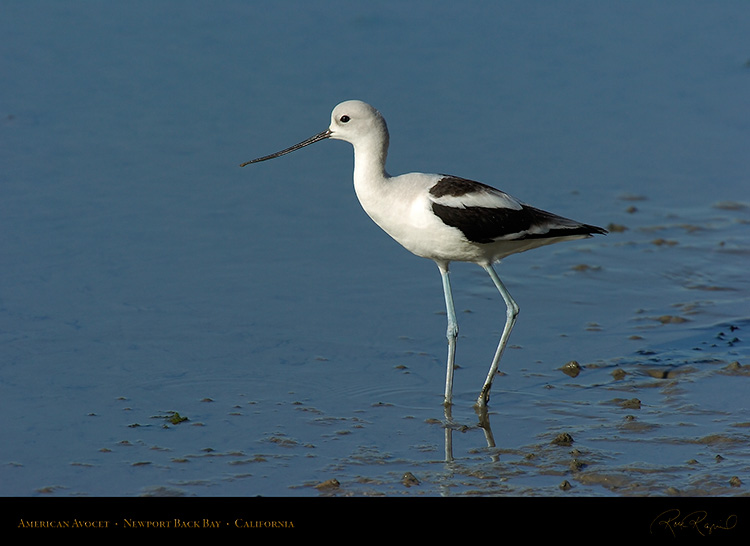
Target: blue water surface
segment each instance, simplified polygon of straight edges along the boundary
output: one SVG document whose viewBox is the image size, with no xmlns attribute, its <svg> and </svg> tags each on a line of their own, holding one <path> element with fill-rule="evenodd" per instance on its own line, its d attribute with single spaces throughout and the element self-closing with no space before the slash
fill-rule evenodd
<svg viewBox="0 0 750 546">
<path fill-rule="evenodd" d="M 0 19 L 0 350 L 0 494 L 4 496 L 251 496 L 507 494 L 511 495 L 728 494 L 748 492 L 726 484 L 747 462 L 747 348 L 741 343 L 748 324 L 750 76 L 750 4 L 744 1 L 405 2 L 81 1 L 3 2 Z M 324 142 L 268 163 L 239 168 L 239 163 L 292 145 L 326 128 L 333 105 L 352 97 L 370 102 L 386 116 L 392 136 L 388 172 L 444 172 L 487 182 L 541 208 L 612 229 L 610 235 L 511 257 L 497 269 L 522 308 L 491 404 L 495 446 L 488 445 L 472 408 L 504 321 L 503 305 L 481 269 L 459 263 L 452 273 L 460 326 L 454 419 L 471 430 L 453 433 L 453 461 L 447 467 L 443 407 L 445 320 L 439 275 L 433 263 L 413 257 L 382 233 L 360 209 L 351 185 L 352 149 L 346 142 Z M 548 446 L 559 430 L 571 432 L 594 472 L 571 474 L 568 451 Z M 711 460 L 724 449 L 722 474 L 683 465 Z M 571 359 L 585 366 L 578 379 L 558 372 Z M 634 410 L 645 426 L 633 432 L 624 418 Z M 631 379 L 617 384 L 610 372 L 622 367 Z M 621 401 L 638 397 L 641 411 L 622 408 Z M 403 473 L 412 472 L 421 483 L 404 485 Z M 564 494 L 558 486 L 565 478 L 575 486 Z M 334 478 L 340 488 L 315 487 Z"/>
</svg>

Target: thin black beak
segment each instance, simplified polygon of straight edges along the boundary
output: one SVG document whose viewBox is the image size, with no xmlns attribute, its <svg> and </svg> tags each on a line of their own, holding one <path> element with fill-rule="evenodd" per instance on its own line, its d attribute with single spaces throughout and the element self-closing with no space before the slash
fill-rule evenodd
<svg viewBox="0 0 750 546">
<path fill-rule="evenodd" d="M 246 162 L 240 165 L 241 168 L 249 164 L 260 162 L 275 158 L 289 153 L 314 143 L 330 137 L 331 133 L 330 129 L 326 129 L 326 130 L 306 140 L 281 151 Z"/>
</svg>

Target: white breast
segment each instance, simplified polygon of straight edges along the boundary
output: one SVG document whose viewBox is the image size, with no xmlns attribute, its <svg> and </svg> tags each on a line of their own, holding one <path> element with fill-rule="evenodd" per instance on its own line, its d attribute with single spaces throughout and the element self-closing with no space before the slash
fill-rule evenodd
<svg viewBox="0 0 750 546">
<path fill-rule="evenodd" d="M 410 173 L 395 177 L 385 178 L 380 181 L 355 181 L 355 190 L 363 208 L 373 221 L 394 239 L 411 252 L 419 256 L 435 260 L 457 259 L 458 255 L 465 254 L 472 245 L 463 236 L 459 230 L 445 225 L 432 211 L 432 200 L 429 195 L 429 190 L 442 175 L 418 173 Z M 472 259 L 475 255 L 472 253 L 465 258 Z"/>
</svg>

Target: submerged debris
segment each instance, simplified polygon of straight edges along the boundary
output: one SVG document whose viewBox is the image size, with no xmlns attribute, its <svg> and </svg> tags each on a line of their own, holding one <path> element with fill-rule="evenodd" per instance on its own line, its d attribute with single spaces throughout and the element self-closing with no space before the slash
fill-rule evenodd
<svg viewBox="0 0 750 546">
<path fill-rule="evenodd" d="M 176 425 L 189 420 L 187 417 L 181 416 L 177 411 L 168 412 L 168 414 L 166 418 L 169 423 Z"/>
<path fill-rule="evenodd" d="M 570 434 L 566 433 L 560 433 L 550 442 L 554 445 L 563 446 L 569 446 L 573 444 L 574 440 Z"/>
<path fill-rule="evenodd" d="M 651 244 L 658 246 L 674 246 L 678 244 L 678 242 L 674 240 L 669 240 L 662 238 L 658 238 L 650 242 L 653 243 Z"/>
<path fill-rule="evenodd" d="M 721 201 L 714 204 L 713 207 L 717 209 L 724 210 L 743 210 L 749 206 L 741 202 L 733 201 Z M 750 61 L 745 65 L 750 67 Z"/>
<path fill-rule="evenodd" d="M 602 269 L 601 266 L 594 266 L 586 264 L 579 264 L 572 267 L 572 270 L 580 272 L 591 271 L 598 271 Z"/>
<path fill-rule="evenodd" d="M 571 377 L 577 377 L 582 369 L 580 365 L 576 360 L 572 360 L 561 367 L 562 372 Z"/>
<path fill-rule="evenodd" d="M 406 472 L 403 476 L 401 482 L 407 487 L 415 486 L 420 484 L 420 481 L 410 472 Z"/>
<path fill-rule="evenodd" d="M 640 400 L 636 398 L 631 398 L 633 399 L 626 400 L 620 403 L 620 406 L 625 409 L 641 409 L 641 402 Z"/>
<path fill-rule="evenodd" d="M 610 223 L 607 226 L 608 231 L 612 232 L 613 233 L 623 232 L 629 229 L 625 226 L 620 224 Z M 633 212 L 635 211 L 635 207 L 633 207 L 628 210 L 628 212 Z"/>
<path fill-rule="evenodd" d="M 339 489 L 340 485 L 339 481 L 334 478 L 327 480 L 316 485 L 315 488 L 320 490 L 324 490 Z"/>
<path fill-rule="evenodd" d="M 583 469 L 586 465 L 586 464 L 578 459 L 573 458 L 569 464 L 570 471 L 577 472 Z"/>
<path fill-rule="evenodd" d="M 679 324 L 689 322 L 689 319 L 682 317 L 674 315 L 663 315 L 656 318 L 657 321 L 663 324 Z"/>
</svg>

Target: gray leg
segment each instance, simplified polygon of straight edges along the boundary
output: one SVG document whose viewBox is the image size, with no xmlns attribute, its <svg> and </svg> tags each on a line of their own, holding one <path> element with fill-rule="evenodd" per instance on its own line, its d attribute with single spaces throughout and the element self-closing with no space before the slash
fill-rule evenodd
<svg viewBox="0 0 750 546">
<path fill-rule="evenodd" d="M 506 322 L 495 354 L 488 374 L 477 402 L 478 407 L 485 407 L 489 400 L 489 394 L 493 380 L 498 370 L 498 366 L 520 309 L 503 284 L 491 265 L 484 265 L 483 268 L 487 271 L 504 300 L 507 308 L 506 315 Z"/>
<path fill-rule="evenodd" d="M 444 403 L 449 406 L 452 402 L 452 394 L 453 378 L 456 343 L 458 332 L 458 326 L 455 314 L 449 275 L 448 264 L 443 265 L 438 264 L 441 274 L 445 299 L 448 322 L 446 336 L 448 340 L 448 352 Z"/>
</svg>

